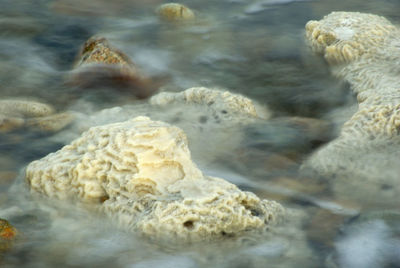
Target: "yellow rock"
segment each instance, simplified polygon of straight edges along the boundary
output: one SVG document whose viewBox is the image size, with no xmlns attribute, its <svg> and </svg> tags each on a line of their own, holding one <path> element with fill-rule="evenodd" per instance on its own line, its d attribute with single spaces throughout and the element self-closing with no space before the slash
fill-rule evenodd
<svg viewBox="0 0 400 268">
<path fill-rule="evenodd" d="M 168 3 L 160 6 L 156 11 L 159 17 L 163 20 L 172 22 L 193 20 L 195 17 L 195 15 L 193 11 L 184 5 L 177 3 Z"/>
<path fill-rule="evenodd" d="M 217 239 L 229 234 L 236 234 L 249 230 L 265 230 L 265 226 L 272 227 L 284 213 L 283 206 L 273 201 L 261 200 L 253 193 L 242 191 L 232 184 L 220 178 L 204 176 L 191 159 L 185 133 L 179 128 L 157 121 L 153 121 L 146 117 L 138 117 L 132 120 L 92 128 L 70 144 L 60 150 L 30 164 L 26 170 L 26 178 L 33 192 L 37 192 L 54 198 L 77 200 L 81 202 L 97 204 L 113 219 L 125 228 L 145 234 L 152 238 L 163 240 L 193 241 Z"/>
<path fill-rule="evenodd" d="M 95 89 L 102 86 L 109 86 L 119 90 L 133 93 L 137 98 L 145 98 L 151 95 L 158 89 L 159 85 L 143 75 L 137 67 L 128 56 L 118 49 L 110 45 L 107 39 L 103 37 L 95 36 L 88 39 L 82 47 L 78 56 L 78 60 L 68 78 L 68 84 L 84 88 L 91 88 Z"/>
</svg>

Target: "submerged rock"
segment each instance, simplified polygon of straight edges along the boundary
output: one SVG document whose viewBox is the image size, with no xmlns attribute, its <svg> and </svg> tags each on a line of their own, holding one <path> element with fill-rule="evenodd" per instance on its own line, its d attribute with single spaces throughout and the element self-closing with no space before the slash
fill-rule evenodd
<svg viewBox="0 0 400 268">
<path fill-rule="evenodd" d="M 0 113 L 2 114 L 19 117 L 35 117 L 46 116 L 54 113 L 54 108 L 50 105 L 38 102 L 32 101 L 21 100 L 9 99 L 4 100 L 0 100 Z"/>
<path fill-rule="evenodd" d="M 43 117 L 35 118 L 31 118 L 26 120 L 26 126 L 30 129 L 34 131 L 41 132 L 55 132 L 59 131 L 64 128 L 68 125 L 73 121 L 74 117 L 71 113 L 65 112 L 63 113 L 54 114 L 52 115 Z"/>
<path fill-rule="evenodd" d="M 60 150 L 30 164 L 26 170 L 26 178 L 32 190 L 53 198 L 70 199 L 97 204 L 123 227 L 145 234 L 152 238 L 177 240 L 189 242 L 203 240 L 210 240 L 250 230 L 262 230 L 273 225 L 284 213 L 283 207 L 274 201 L 261 200 L 252 193 L 239 190 L 236 186 L 222 179 L 203 175 L 192 161 L 184 132 L 176 127 L 144 117 L 138 117 L 132 120 L 92 128 L 70 144 Z"/>
<path fill-rule="evenodd" d="M 195 19 L 195 15 L 193 11 L 186 6 L 178 3 L 167 3 L 162 5 L 157 8 L 156 12 L 161 19 L 166 21 L 173 22 L 182 21 L 186 21 Z"/>
<path fill-rule="evenodd" d="M 323 55 L 331 67 L 333 74 L 349 83 L 359 102 L 358 110 L 344 125 L 338 138 L 327 145 L 310 157 L 303 165 L 303 171 L 315 173 L 328 178 L 332 183 L 335 193 L 340 199 L 361 201 L 365 205 L 383 204 L 397 207 L 400 203 L 396 197 L 400 194 L 398 175 L 400 171 L 397 159 L 400 157 L 399 120 L 400 95 L 399 86 L 400 80 L 398 74 L 400 70 L 398 63 L 400 59 L 398 48 L 400 44 L 400 31 L 386 19 L 376 15 L 353 12 L 333 12 L 319 21 L 309 21 L 306 26 L 306 35 L 309 43 L 314 51 Z"/>
<path fill-rule="evenodd" d="M 270 112 L 267 110 L 260 107 L 259 108 L 258 112 L 252 100 L 238 94 L 234 94 L 228 91 L 224 91 L 202 87 L 194 87 L 178 93 L 168 92 L 162 92 L 154 96 L 150 99 L 150 103 L 154 105 L 162 106 L 178 104 L 189 105 L 196 105 L 203 106 L 204 110 L 207 109 L 211 110 L 214 115 L 230 121 L 237 119 L 244 116 L 251 118 L 261 117 L 266 118 L 270 118 Z"/>
<path fill-rule="evenodd" d="M 2 219 L 0 219 L 0 253 L 5 250 L 9 249 L 12 245 L 12 242 L 15 238 L 17 234 L 17 230 L 6 220 Z"/>
<path fill-rule="evenodd" d="M 87 40 L 82 47 L 78 57 L 78 60 L 70 74 L 68 81 L 69 84 L 84 88 L 92 88 L 108 86 L 124 91 L 130 92 L 135 96 L 139 98 L 145 98 L 150 96 L 158 89 L 159 85 L 143 75 L 135 64 L 131 60 L 130 58 L 121 51 L 110 45 L 107 39 L 103 37 L 94 36 Z"/>
<path fill-rule="evenodd" d="M 34 131 L 46 133 L 56 132 L 70 124 L 73 120 L 73 115 L 68 113 L 55 114 L 55 110 L 51 105 L 39 102 L 24 100 L 6 99 L 4 100 L 0 100 L 0 133 L 5 133 L 24 128 Z"/>
</svg>

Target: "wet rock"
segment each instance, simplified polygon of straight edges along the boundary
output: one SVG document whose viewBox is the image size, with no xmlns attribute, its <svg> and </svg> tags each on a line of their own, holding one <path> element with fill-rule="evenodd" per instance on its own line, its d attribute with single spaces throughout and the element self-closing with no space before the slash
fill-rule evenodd
<svg viewBox="0 0 400 268">
<path fill-rule="evenodd" d="M 26 128 L 32 131 L 46 133 L 57 132 L 71 123 L 74 118 L 72 114 L 66 113 L 55 114 L 55 109 L 50 105 L 34 101 L 8 99 L 10 100 L 0 100 L 0 133 L 6 133 Z"/>
<path fill-rule="evenodd" d="M 25 121 L 23 118 L 6 116 L 7 115 L 1 115 L 0 113 L 0 132 L 4 133 L 16 130 L 17 129 L 19 129 L 24 125 Z"/>
<path fill-rule="evenodd" d="M 138 98 L 146 98 L 152 95 L 159 88 L 160 84 L 154 82 L 149 78 L 144 76 L 128 56 L 116 48 L 110 45 L 106 38 L 94 36 L 85 42 L 81 49 L 78 58 L 79 58 L 68 78 L 66 83 L 83 88 L 89 88 L 93 89 L 101 87 L 111 87 L 132 94 Z"/>
<path fill-rule="evenodd" d="M 0 220 L 0 254 L 3 251 L 10 249 L 12 246 L 12 242 L 15 238 L 17 235 L 17 231 L 7 220 L 1 219 Z"/>
<path fill-rule="evenodd" d="M 54 198 L 63 199 L 73 199 L 85 203 L 94 203 L 94 206 L 99 206 L 111 217 L 126 229 L 140 232 L 152 238 L 168 241 L 178 240 L 187 242 L 203 240 L 211 240 L 242 233 L 248 230 L 263 230 L 267 227 L 272 228 L 284 214 L 284 207 L 273 201 L 261 200 L 252 193 L 239 190 L 236 186 L 220 178 L 204 176 L 191 159 L 186 136 L 181 129 L 162 122 L 153 121 L 145 117 L 138 117 L 132 120 L 92 128 L 70 144 L 40 160 L 32 162 L 26 169 L 26 177 L 32 191 Z"/>
<path fill-rule="evenodd" d="M 214 116 L 218 116 L 220 119 L 225 118 L 230 121 L 235 120 L 240 120 L 240 116 L 250 117 L 262 117 L 266 119 L 269 118 L 271 113 L 265 108 L 263 111 L 260 106 L 258 113 L 255 105 L 252 100 L 238 94 L 234 94 L 228 91 L 224 91 L 216 89 L 212 89 L 203 87 L 194 87 L 178 93 L 168 92 L 163 92 L 151 97 L 150 102 L 152 105 L 163 106 L 178 104 L 189 105 L 197 105 L 202 106 L 206 109 L 212 110 Z"/>
<path fill-rule="evenodd" d="M 0 114 L 12 116 L 23 117 L 35 117 L 46 116 L 54 113 L 54 108 L 50 105 L 34 101 L 9 99 L 4 100 L 0 100 Z"/>
<path fill-rule="evenodd" d="M 195 15 L 193 11 L 186 6 L 181 4 L 175 3 L 166 3 L 168 4 L 164 4 L 157 8 L 156 12 L 160 18 L 160 19 L 171 22 L 185 21 L 189 21 L 195 19 Z"/>
<path fill-rule="evenodd" d="M 339 137 L 313 154 L 303 165 L 302 171 L 311 176 L 319 176 L 330 181 L 338 199 L 342 200 L 359 202 L 366 206 L 382 205 L 397 207 L 400 203 L 395 196 L 400 194 L 398 183 L 399 166 L 397 160 L 399 156 L 400 144 L 398 133 L 400 113 L 399 114 L 400 100 L 399 86 L 400 80 L 397 74 L 399 70 L 398 63 L 400 58 L 397 52 L 400 41 L 400 30 L 383 17 L 377 15 L 354 12 L 333 12 L 319 21 L 309 21 L 306 26 L 306 36 L 309 44 L 315 52 L 322 55 L 329 64 L 334 75 L 349 83 L 352 91 L 357 95 L 358 109 L 352 117 L 343 125 Z"/>
<path fill-rule="evenodd" d="M 25 126 L 29 128 L 30 130 L 38 132 L 47 133 L 57 132 L 69 125 L 74 119 L 74 118 L 73 114 L 65 112 L 66 113 L 61 113 L 43 117 L 31 118 L 26 120 L 26 122 Z"/>
</svg>

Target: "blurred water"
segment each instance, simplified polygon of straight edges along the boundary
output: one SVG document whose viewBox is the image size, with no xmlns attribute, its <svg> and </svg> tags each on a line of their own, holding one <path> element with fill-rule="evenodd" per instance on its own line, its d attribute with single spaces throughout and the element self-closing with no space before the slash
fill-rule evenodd
<svg viewBox="0 0 400 268">
<path fill-rule="evenodd" d="M 188 134 L 194 159 L 206 174 L 217 175 L 233 182 L 243 189 L 252 191 L 264 198 L 274 199 L 301 212 L 297 218 L 300 223 L 283 227 L 280 233 L 260 239 L 246 238 L 248 242 L 224 241 L 218 243 L 193 245 L 186 248 L 169 248 L 117 228 L 101 215 L 93 214 L 69 204 L 50 203 L 32 198 L 23 184 L 23 169 L 28 163 L 60 148 L 80 133 L 79 124 L 74 124 L 75 128 L 55 135 L 33 133 L 24 130 L 0 135 L 0 218 L 6 218 L 20 230 L 21 238 L 10 252 L 0 255 L 1 267 L 283 267 L 399 267 L 399 239 L 400 220 L 394 212 L 389 225 L 383 216 L 367 218 L 357 225 L 349 219 L 355 214 L 386 209 L 381 207 L 368 207 L 358 211 L 363 204 L 343 202 L 334 198 L 330 185 L 315 178 L 299 177 L 298 169 L 303 160 L 317 148 L 335 137 L 341 124 L 352 114 L 356 102 L 346 86 L 332 77 L 325 63 L 310 52 L 303 39 L 305 25 L 308 20 L 321 18 L 330 12 L 339 10 L 367 12 L 385 16 L 394 23 L 400 23 L 399 12 L 400 2 L 387 0 L 310 0 L 306 1 L 226 0 L 182 1 L 197 12 L 201 22 L 187 27 L 175 27 L 158 20 L 154 12 L 161 0 L 112 1 L 100 0 L 55 0 L 23 1 L 0 0 L 0 99 L 20 97 L 36 99 L 54 105 L 58 111 L 74 111 L 82 121 L 89 118 L 92 125 L 125 120 L 135 115 L 150 115 L 156 119 L 169 119 L 163 110 L 149 110 L 144 101 L 138 100 L 126 93 L 107 88 L 100 90 L 79 90 L 65 84 L 66 75 L 76 61 L 79 48 L 88 38 L 95 34 L 107 37 L 111 43 L 126 53 L 149 78 L 166 77 L 163 90 L 178 91 L 195 86 L 218 87 L 242 94 L 258 101 L 260 105 L 268 105 L 274 114 L 274 120 L 254 122 L 242 130 L 239 145 L 236 129 L 225 129 L 215 135 L 214 140 L 196 128 L 175 109 L 181 125 Z M 320 121 L 301 123 L 291 120 L 293 116 L 309 117 Z M 124 106 L 99 114 L 100 109 Z M 220 146 L 203 146 L 207 141 Z"/>
</svg>

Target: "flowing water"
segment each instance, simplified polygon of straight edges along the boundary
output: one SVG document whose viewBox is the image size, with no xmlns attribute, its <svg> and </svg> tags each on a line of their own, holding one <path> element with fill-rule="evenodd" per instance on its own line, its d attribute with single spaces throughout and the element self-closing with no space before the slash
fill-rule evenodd
<svg viewBox="0 0 400 268">
<path fill-rule="evenodd" d="M 364 206 L 362 202 L 336 199 L 328 183 L 317 178 L 300 176 L 298 170 L 301 164 L 315 149 L 336 137 L 340 127 L 355 111 L 356 100 L 346 85 L 330 75 L 328 66 L 310 51 L 304 40 L 304 26 L 310 19 L 319 19 L 333 11 L 357 11 L 383 15 L 395 24 L 400 24 L 400 1 L 384 0 L 220 0 L 182 1 L 197 13 L 200 23 L 186 28 L 160 21 L 153 12 L 162 0 L 86 0 L 54 0 L 20 1 L 0 0 L 0 99 L 15 98 L 35 99 L 53 105 L 59 112 L 71 111 L 97 124 L 124 120 L 137 115 L 153 115 L 157 119 L 163 119 L 163 111 L 149 111 L 144 100 L 138 100 L 129 94 L 106 87 L 98 90 L 77 89 L 65 83 L 67 72 L 71 70 L 81 46 L 92 35 L 103 36 L 129 56 L 146 75 L 163 81 L 162 91 L 179 91 L 195 86 L 218 87 L 242 94 L 269 108 L 274 113 L 271 120 L 260 120 L 240 130 L 234 129 L 219 133 L 203 133 L 199 131 L 187 131 L 194 160 L 206 174 L 217 175 L 234 183 L 244 190 L 255 192 L 259 197 L 276 200 L 297 212 L 296 219 L 274 235 L 259 239 L 246 238 L 185 246 L 163 246 L 154 241 L 119 229 L 105 217 L 73 205 L 55 201 L 49 202 L 32 198 L 24 183 L 24 168 L 29 163 L 59 149 L 80 133 L 79 122 L 59 133 L 51 134 L 32 132 L 27 129 L 0 134 L 0 218 L 8 219 L 20 232 L 12 248 L 0 254 L 0 267 L 325 267 L 400 267 L 400 211 L 398 202 Z M 98 110 L 124 105 L 125 110 L 100 118 Z M 241 130 L 240 142 L 232 134 Z M 294 116 L 303 118 L 301 122 L 292 120 Z"/>
</svg>

